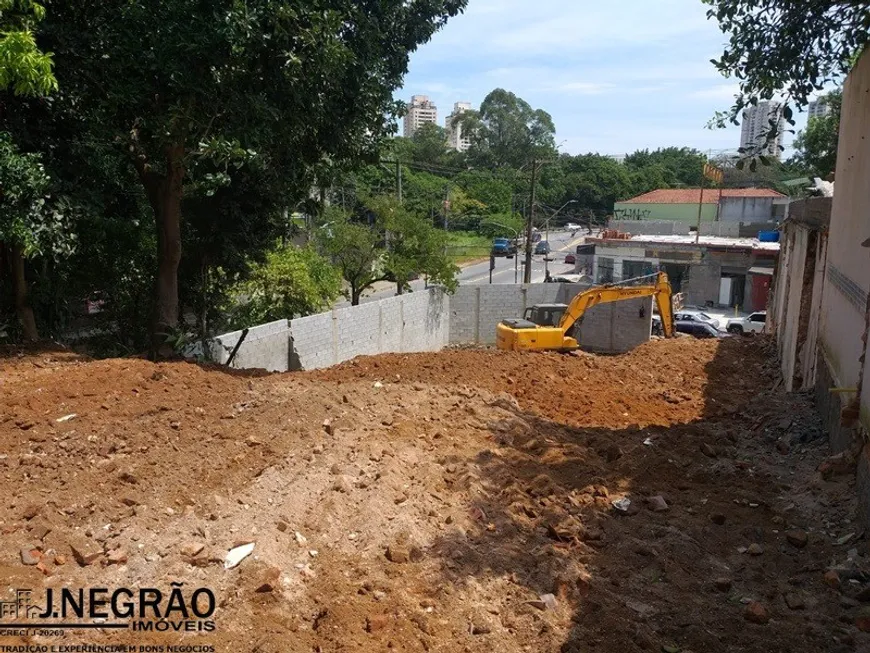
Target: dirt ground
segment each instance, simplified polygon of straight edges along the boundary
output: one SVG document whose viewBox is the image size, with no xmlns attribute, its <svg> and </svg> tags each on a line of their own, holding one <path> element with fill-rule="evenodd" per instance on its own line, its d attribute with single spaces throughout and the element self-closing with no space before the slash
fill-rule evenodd
<svg viewBox="0 0 870 653">
<path fill-rule="evenodd" d="M 733 338 L 717 343 L 684 339 L 653 342 L 619 358 L 462 350 L 358 359 L 329 370 L 279 375 L 231 373 L 184 363 L 156 364 L 136 359 L 88 361 L 65 352 L 8 353 L 0 361 L 0 600 L 12 600 L 12 589 L 152 587 L 210 588 L 217 597 L 214 632 L 143 634 L 124 629 L 68 630 L 63 643 L 191 645 L 188 650 L 243 651 L 666 651 L 870 651 L 870 546 L 853 519 L 853 474 L 817 471 L 828 451 L 809 397 L 781 393 L 766 340 Z M 233 569 L 223 568 L 228 549 L 253 542 L 254 552 Z M 60 639 L 0 633 L 0 644 L 47 644 Z"/>
</svg>

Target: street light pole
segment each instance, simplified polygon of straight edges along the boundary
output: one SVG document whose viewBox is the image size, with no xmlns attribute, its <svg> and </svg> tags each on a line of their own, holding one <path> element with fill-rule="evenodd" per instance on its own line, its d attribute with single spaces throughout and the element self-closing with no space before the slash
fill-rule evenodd
<svg viewBox="0 0 870 653">
<path fill-rule="evenodd" d="M 549 244 L 549 227 L 550 221 L 556 217 L 564 208 L 571 204 L 577 203 L 577 200 L 571 200 L 568 201 L 560 207 L 546 219 L 545 224 L 545 228 L 546 240 Z M 549 255 L 545 253 L 544 257 L 545 273 L 545 280 L 548 276 L 548 262 Z"/>
<path fill-rule="evenodd" d="M 531 283 L 532 243 L 532 233 L 536 200 L 536 194 L 537 176 L 539 164 L 535 158 L 532 163 L 529 212 L 527 217 L 525 241 L 526 245 L 524 277 L 524 283 L 527 284 Z"/>
</svg>

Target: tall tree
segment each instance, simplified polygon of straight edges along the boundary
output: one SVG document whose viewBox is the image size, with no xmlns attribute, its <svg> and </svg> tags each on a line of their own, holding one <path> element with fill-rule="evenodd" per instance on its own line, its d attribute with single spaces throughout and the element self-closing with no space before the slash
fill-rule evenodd
<svg viewBox="0 0 870 653">
<path fill-rule="evenodd" d="M 786 98 L 782 116 L 794 126 L 792 105 L 806 106 L 812 94 L 841 81 L 849 69 L 852 57 L 870 42 L 870 3 L 858 0 L 811 0 L 803 2 L 784 2 L 780 0 L 702 0 L 709 5 L 708 18 L 717 20 L 723 32 L 729 35 L 729 42 L 721 57 L 712 61 L 723 75 L 736 77 L 739 83 L 739 92 L 730 110 L 717 114 L 713 124 L 724 127 L 729 121 L 737 125 L 745 107 L 782 95 Z M 767 133 L 768 142 L 776 137 L 779 128 L 774 122 Z"/>
<path fill-rule="evenodd" d="M 472 144 L 468 156 L 479 165 L 494 167 L 510 166 L 519 169 L 534 158 L 552 157 L 555 153 L 555 127 L 551 117 L 546 111 L 532 108 L 528 103 L 511 92 L 498 88 L 489 93 L 481 104 L 479 111 L 467 111 L 459 117 L 464 132 L 468 134 Z"/>
<path fill-rule="evenodd" d="M 416 129 L 411 139 L 413 144 L 413 151 L 412 156 L 414 161 L 424 164 L 432 164 L 436 165 L 444 163 L 444 159 L 448 151 L 445 128 L 433 123 L 425 123 Z"/>
<path fill-rule="evenodd" d="M 24 338 L 28 340 L 38 340 L 38 332 L 33 310 L 30 304 L 24 259 L 39 252 L 48 226 L 45 198 L 48 192 L 49 181 L 38 158 L 21 154 L 8 136 L 4 136 L 0 145 L 0 174 L 2 178 L 2 202 L 4 215 L 0 217 L 0 255 L 7 260 L 16 309 Z M 0 0 L 0 112 L 6 106 L 6 97 L 11 89 L 15 96 L 35 97 L 45 95 L 57 89 L 57 82 L 53 70 L 52 55 L 37 48 L 34 32 L 36 25 L 45 18 L 44 6 L 31 0 Z"/>
<path fill-rule="evenodd" d="M 409 53 L 464 7 L 467 0 L 430 0 L 426 2 L 327 0 L 314 4 L 303 0 L 215 0 L 172 0 L 108 3 L 97 0 L 68 0 L 56 5 L 46 24 L 46 41 L 56 54 L 57 70 L 70 89 L 69 94 L 95 139 L 122 144 L 148 198 L 155 220 L 157 255 L 153 333 L 155 350 L 179 322 L 178 269 L 181 257 L 182 201 L 200 159 L 216 161 L 235 156 L 262 158 L 265 165 L 276 167 L 297 196 L 304 194 L 313 182 L 312 168 L 327 158 L 335 163 L 373 153 L 401 108 L 391 97 L 407 69 Z"/>
<path fill-rule="evenodd" d="M 20 152 L 6 133 L 0 133 L 0 242 L 3 246 L 0 258 L 5 258 L 8 264 L 10 283 L 13 293 L 14 307 L 20 322 L 23 339 L 30 341 L 37 340 L 39 336 L 33 309 L 29 299 L 29 287 L 26 276 L 25 260 L 43 254 L 68 254 L 75 240 L 69 232 L 66 216 L 58 210 L 48 206 L 50 181 L 37 154 Z"/>
<path fill-rule="evenodd" d="M 838 147 L 840 117 L 842 102 L 842 91 L 838 90 L 830 93 L 819 99 L 829 106 L 829 114 L 822 116 L 810 117 L 806 129 L 798 133 L 794 142 L 795 154 L 790 163 L 806 170 L 809 174 L 824 178 L 835 171 Z"/>
<path fill-rule="evenodd" d="M 383 260 L 383 267 L 388 277 L 396 282 L 398 295 L 408 288 L 408 282 L 417 275 L 426 275 L 432 283 L 444 285 L 451 291 L 456 287 L 455 277 L 458 270 L 447 255 L 447 244 L 445 232 L 432 226 L 431 222 L 410 211 L 390 196 L 371 199 L 368 204 L 376 219 L 376 228 L 384 235 L 385 249 Z"/>
</svg>

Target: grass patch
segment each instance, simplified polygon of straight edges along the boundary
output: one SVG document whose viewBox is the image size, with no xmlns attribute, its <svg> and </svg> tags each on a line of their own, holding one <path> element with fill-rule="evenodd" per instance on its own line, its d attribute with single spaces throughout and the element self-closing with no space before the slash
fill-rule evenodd
<svg viewBox="0 0 870 653">
<path fill-rule="evenodd" d="M 490 254 L 492 243 L 492 239 L 473 232 L 456 231 L 452 231 L 447 233 L 447 251 L 454 263 L 459 264 L 488 258 Z"/>
</svg>

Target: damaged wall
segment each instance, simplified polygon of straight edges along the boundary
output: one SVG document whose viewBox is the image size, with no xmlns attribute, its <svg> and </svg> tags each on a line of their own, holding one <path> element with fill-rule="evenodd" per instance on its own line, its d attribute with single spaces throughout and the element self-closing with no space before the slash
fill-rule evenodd
<svg viewBox="0 0 870 653">
<path fill-rule="evenodd" d="M 782 374 L 787 391 L 811 388 L 815 383 L 816 349 L 820 318 L 827 247 L 827 232 L 832 205 L 830 198 L 813 198 L 794 202 L 789 206 L 789 216 L 783 224 L 783 247 L 776 272 L 775 289 L 771 303 L 769 328 L 776 334 Z"/>
</svg>

